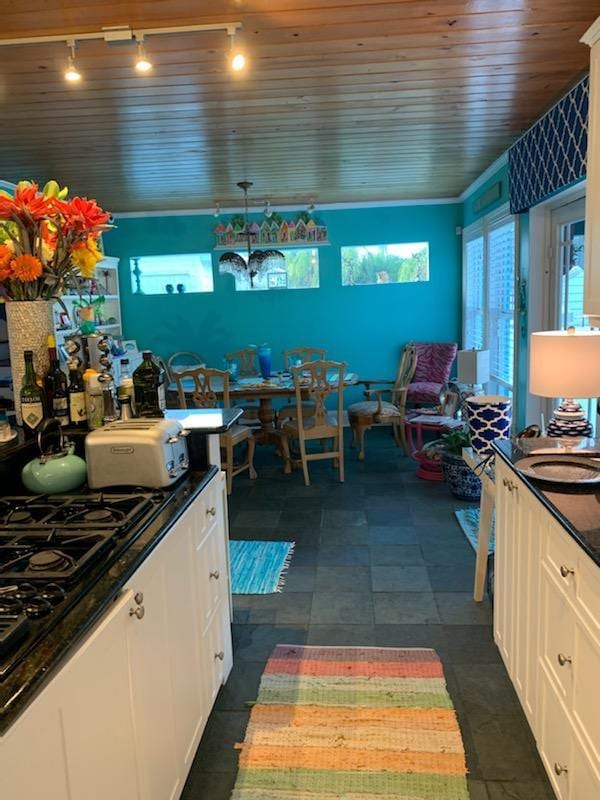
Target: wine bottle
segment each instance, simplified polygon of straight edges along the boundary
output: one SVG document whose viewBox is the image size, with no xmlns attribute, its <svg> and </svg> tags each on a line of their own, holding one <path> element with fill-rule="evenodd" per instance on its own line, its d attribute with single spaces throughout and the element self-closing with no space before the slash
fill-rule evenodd
<svg viewBox="0 0 600 800">
<path fill-rule="evenodd" d="M 133 380 L 136 414 L 140 417 L 164 417 L 165 396 L 162 370 L 153 362 L 151 351 L 144 351 L 143 360 L 133 373 Z"/>
<path fill-rule="evenodd" d="M 75 363 L 69 363 L 69 384 L 68 389 L 69 411 L 69 416 L 71 425 L 78 428 L 83 428 L 87 427 L 87 417 L 85 397 L 85 389 L 82 377 Z"/>
<path fill-rule="evenodd" d="M 29 350 L 24 352 L 25 369 L 25 373 L 20 394 L 20 399 L 24 430 L 26 437 L 31 438 L 37 435 L 38 430 L 44 419 L 44 393 L 42 388 L 38 385 L 33 364 L 33 351 Z"/>
<path fill-rule="evenodd" d="M 61 426 L 68 426 L 69 422 L 69 409 L 68 404 L 67 377 L 60 367 L 60 363 L 57 355 L 56 344 L 54 336 L 48 335 L 48 348 L 50 360 L 50 368 L 44 379 L 44 386 L 46 398 L 46 406 L 48 415 L 57 418 L 60 422 Z"/>
</svg>

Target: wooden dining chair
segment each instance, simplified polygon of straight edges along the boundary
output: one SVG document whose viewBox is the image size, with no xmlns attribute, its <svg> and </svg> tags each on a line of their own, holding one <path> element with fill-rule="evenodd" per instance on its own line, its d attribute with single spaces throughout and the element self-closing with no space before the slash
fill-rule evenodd
<svg viewBox="0 0 600 800">
<path fill-rule="evenodd" d="M 256 348 L 247 348 L 236 351 L 226 353 L 224 357 L 227 362 L 234 361 L 238 363 L 238 373 L 239 377 L 253 377 L 259 375 L 259 370 L 257 362 L 257 352 Z M 254 425 L 258 424 L 258 420 L 259 402 L 248 398 L 241 397 L 236 399 L 235 406 L 243 406 L 244 412 L 242 419 L 243 422 L 247 422 Z"/>
<path fill-rule="evenodd" d="M 222 397 L 221 405 L 225 409 L 230 409 L 229 373 L 225 371 L 200 367 L 174 373 L 174 377 L 177 387 L 179 401 L 181 408 L 187 408 L 189 403 L 193 408 L 219 408 L 220 394 Z M 247 469 L 251 480 L 258 478 L 254 466 L 255 439 L 252 430 L 246 426 L 239 424 L 234 424 L 228 431 L 220 435 L 220 446 L 225 452 L 225 466 L 228 495 L 232 490 L 233 478 Z M 247 452 L 246 459 L 238 466 L 234 466 L 234 448 L 243 442 L 247 442 Z M 183 389 L 185 380 L 194 382 L 194 387 L 192 391 Z"/>
<path fill-rule="evenodd" d="M 192 368 L 198 366 L 205 366 L 205 360 L 198 353 L 191 351 L 180 351 L 171 355 L 167 361 L 167 366 L 171 377 L 176 372 L 185 369 Z"/>
<path fill-rule="evenodd" d="M 400 361 L 396 378 L 392 380 L 363 380 L 365 400 L 350 405 L 347 410 L 352 433 L 351 447 L 359 445 L 358 460 L 364 460 L 365 450 L 365 432 L 375 426 L 391 426 L 395 442 L 398 446 L 402 446 L 404 453 L 408 456 L 405 422 L 408 387 L 414 374 L 417 364 L 417 353 L 414 344 L 405 345 Z M 392 384 L 391 388 L 371 388 L 371 385 L 379 385 Z M 383 400 L 383 394 L 390 394 L 390 401 Z"/>
<path fill-rule="evenodd" d="M 340 482 L 344 482 L 343 401 L 345 364 L 326 360 L 318 360 L 292 368 L 297 408 L 301 408 L 305 396 L 314 403 L 314 413 L 308 417 L 302 414 L 285 422 L 281 429 L 281 450 L 285 463 L 284 471 L 289 474 L 295 466 L 302 466 L 305 485 L 310 486 L 308 462 L 326 459 L 334 459 L 334 465 L 338 468 Z M 307 443 L 318 439 L 323 445 L 326 440 L 332 440 L 331 450 L 323 448 L 320 452 L 307 452 Z M 298 440 L 300 459 L 293 459 L 290 453 L 290 440 Z M 329 411 L 326 406 L 327 399 L 332 395 L 336 396 L 335 411 Z"/>
<path fill-rule="evenodd" d="M 313 361 L 326 359 L 326 350 L 322 348 L 308 347 L 298 347 L 282 352 L 284 369 L 289 371 L 292 367 Z M 298 408 L 294 401 L 288 400 L 288 403 L 280 408 L 278 412 L 278 422 L 280 426 L 287 419 L 295 419 L 298 414 Z M 315 406 L 314 402 L 305 400 L 302 404 L 303 416 L 311 416 L 314 412 Z"/>
</svg>

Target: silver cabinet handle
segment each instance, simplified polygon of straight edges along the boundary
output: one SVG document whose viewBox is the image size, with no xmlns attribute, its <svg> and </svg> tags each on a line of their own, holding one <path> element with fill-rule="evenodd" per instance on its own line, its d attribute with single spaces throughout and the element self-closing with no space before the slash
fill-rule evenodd
<svg viewBox="0 0 600 800">
<path fill-rule="evenodd" d="M 140 605 L 143 603 L 144 597 L 143 592 L 137 592 L 134 596 L 134 600 L 136 604 Z"/>
<path fill-rule="evenodd" d="M 210 571 L 209 576 L 211 578 L 215 578 L 213 579 L 218 580 L 220 576 L 220 574 L 219 570 L 215 570 L 211 572 Z"/>
<path fill-rule="evenodd" d="M 139 620 L 143 619 L 143 618 L 145 614 L 145 610 L 144 606 L 139 606 L 136 608 L 130 608 L 129 613 L 130 616 L 134 616 Z"/>
<path fill-rule="evenodd" d="M 211 507 L 207 509 L 206 512 L 207 515 L 216 516 L 216 509 L 215 507 Z"/>
<path fill-rule="evenodd" d="M 561 577 L 566 578 L 570 575 L 574 575 L 574 569 L 570 568 L 565 565 L 561 565 L 560 568 Z"/>
<path fill-rule="evenodd" d="M 555 762 L 554 766 L 554 770 L 557 776 L 559 776 L 564 773 L 568 773 L 568 769 L 566 766 L 562 765 L 557 762 Z"/>
<path fill-rule="evenodd" d="M 560 666 L 564 666 L 568 663 L 572 663 L 572 658 L 561 653 L 559 653 L 557 657 L 558 662 Z"/>
<path fill-rule="evenodd" d="M 224 660 L 224 651 L 221 651 L 215 654 L 215 659 L 222 661 Z"/>
</svg>

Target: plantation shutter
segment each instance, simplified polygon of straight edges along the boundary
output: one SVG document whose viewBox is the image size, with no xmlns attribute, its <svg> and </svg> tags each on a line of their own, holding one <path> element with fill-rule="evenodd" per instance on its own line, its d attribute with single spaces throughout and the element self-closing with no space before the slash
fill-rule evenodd
<svg viewBox="0 0 600 800">
<path fill-rule="evenodd" d="M 463 347 L 467 349 L 483 349 L 485 338 L 485 284 L 484 261 L 484 239 L 483 234 L 473 236 L 465 242 L 464 253 L 464 324 Z"/>
<path fill-rule="evenodd" d="M 488 345 L 490 352 L 490 372 L 493 391 L 503 394 L 510 393 L 513 386 L 514 356 L 515 268 L 515 222 L 511 218 L 490 226 L 488 237 Z"/>
</svg>

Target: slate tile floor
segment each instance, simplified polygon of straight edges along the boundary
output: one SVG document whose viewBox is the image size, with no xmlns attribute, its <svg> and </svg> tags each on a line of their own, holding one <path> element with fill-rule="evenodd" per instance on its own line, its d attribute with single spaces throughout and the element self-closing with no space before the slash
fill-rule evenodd
<svg viewBox="0 0 600 800">
<path fill-rule="evenodd" d="M 347 450 L 347 479 L 340 485 L 328 463 L 311 465 L 311 487 L 304 487 L 300 472 L 286 477 L 270 450 L 260 448 L 257 457 L 258 481 L 236 478 L 230 505 L 230 538 L 296 541 L 296 548 L 283 593 L 263 596 L 234 596 L 234 666 L 227 685 L 222 689 L 200 745 L 183 794 L 184 800 L 227 800 L 236 779 L 237 755 L 234 744 L 243 740 L 251 702 L 255 700 L 262 670 L 273 647 L 279 643 L 434 647 L 442 659 L 449 690 L 456 708 L 467 756 L 471 800 L 552 800 L 554 796 L 544 774 L 531 733 L 493 641 L 489 603 L 475 605 L 471 599 L 475 555 L 455 522 L 453 510 L 466 504 L 453 501 L 444 485 L 424 482 L 416 477 L 414 463 L 403 457 L 384 430 L 370 432 L 365 464 L 357 463 L 353 451 Z"/>
</svg>

